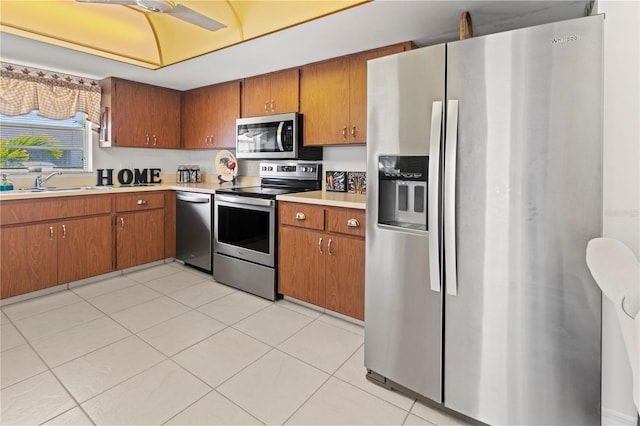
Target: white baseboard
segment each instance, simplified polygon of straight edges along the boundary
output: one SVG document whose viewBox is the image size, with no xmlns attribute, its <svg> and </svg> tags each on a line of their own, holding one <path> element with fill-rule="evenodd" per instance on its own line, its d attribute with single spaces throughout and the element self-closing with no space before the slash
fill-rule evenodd
<svg viewBox="0 0 640 426">
<path fill-rule="evenodd" d="M 606 408 L 602 407 L 601 424 L 604 426 L 635 426 L 637 423 L 637 417 L 631 416 L 627 414 L 619 412 Z"/>
</svg>

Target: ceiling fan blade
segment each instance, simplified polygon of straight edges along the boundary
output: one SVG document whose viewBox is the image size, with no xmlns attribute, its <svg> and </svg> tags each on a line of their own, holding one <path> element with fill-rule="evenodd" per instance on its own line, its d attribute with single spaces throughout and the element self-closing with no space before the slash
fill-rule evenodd
<svg viewBox="0 0 640 426">
<path fill-rule="evenodd" d="M 196 25 L 211 31 L 216 31 L 227 26 L 213 19 L 199 13 L 182 5 L 178 4 L 168 14 L 176 18 L 192 24 Z"/>
<path fill-rule="evenodd" d="M 87 3 L 108 4 L 129 5 L 135 5 L 138 3 L 134 0 L 75 0 L 76 2 Z"/>
</svg>

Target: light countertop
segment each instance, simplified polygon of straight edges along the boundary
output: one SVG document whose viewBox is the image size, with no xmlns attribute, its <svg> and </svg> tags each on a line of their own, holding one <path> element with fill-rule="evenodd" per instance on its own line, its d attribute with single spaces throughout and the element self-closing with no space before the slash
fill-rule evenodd
<svg viewBox="0 0 640 426">
<path fill-rule="evenodd" d="M 216 181 L 210 182 L 183 184 L 172 182 L 165 182 L 148 186 L 107 186 L 97 189 L 86 181 L 76 181 L 56 182 L 58 187 L 72 187 L 77 189 L 34 192 L 21 190 L 5 191 L 0 192 L 0 201 L 19 200 L 25 200 L 60 197 L 101 195 L 148 191 L 162 191 L 167 190 L 195 192 L 213 194 L 218 190 L 225 188 L 243 187 L 260 185 L 260 178 L 245 177 L 240 179 L 236 185 L 228 183 L 221 184 Z M 338 192 L 330 192 L 323 190 L 279 195 L 276 200 L 338 207 L 360 209 L 364 210 L 366 206 L 366 195 Z M 91 189 L 78 189 L 77 187 Z"/>
<path fill-rule="evenodd" d="M 183 184 L 172 182 L 163 183 L 146 186 L 108 186 L 100 187 L 90 186 L 85 179 L 68 180 L 64 182 L 52 182 L 53 184 L 44 186 L 48 186 L 62 188 L 70 187 L 70 190 L 61 190 L 34 192 L 23 190 L 4 191 L 0 192 L 0 201 L 19 200 L 24 200 L 59 197 L 82 196 L 126 193 L 130 192 L 159 191 L 170 190 L 195 192 L 213 194 L 218 190 L 225 188 L 242 187 L 260 185 L 260 179 L 248 177 L 239 180 L 235 186 L 229 183 L 221 184 L 217 182 L 210 182 Z M 90 189 L 77 189 L 77 187 L 84 188 L 92 188 Z"/>
<path fill-rule="evenodd" d="M 323 190 L 313 191 L 276 196 L 278 201 L 283 201 L 321 205 L 347 208 L 360 209 L 364 210 L 366 207 L 366 196 L 361 194 L 354 194 L 342 192 L 331 192 Z"/>
</svg>

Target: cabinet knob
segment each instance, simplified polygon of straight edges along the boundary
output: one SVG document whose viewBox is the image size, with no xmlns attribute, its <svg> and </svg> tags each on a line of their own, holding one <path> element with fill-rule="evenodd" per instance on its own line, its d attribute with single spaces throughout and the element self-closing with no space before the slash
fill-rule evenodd
<svg viewBox="0 0 640 426">
<path fill-rule="evenodd" d="M 298 220 L 304 220 L 306 219 L 306 215 L 302 212 L 297 212 L 295 216 L 295 219 Z"/>
<path fill-rule="evenodd" d="M 273 99 L 271 102 L 271 112 L 275 112 L 275 102 Z"/>
<path fill-rule="evenodd" d="M 125 221 L 124 217 L 121 217 L 120 219 L 121 225 L 121 229 L 124 229 L 125 227 Z"/>
<path fill-rule="evenodd" d="M 147 205 L 147 200 L 145 199 L 141 199 L 137 200 L 137 205 L 138 205 L 142 206 Z"/>
<path fill-rule="evenodd" d="M 156 135 L 153 135 L 153 145 L 156 146 L 157 146 L 157 139 Z"/>
<path fill-rule="evenodd" d="M 353 124 L 351 132 L 351 135 L 354 139 L 356 136 L 356 126 L 354 125 Z"/>
<path fill-rule="evenodd" d="M 318 245 L 318 249 L 320 254 L 323 254 L 322 245 L 323 238 L 319 238 Z"/>
<path fill-rule="evenodd" d="M 347 126 L 345 125 L 342 130 L 342 135 L 344 140 L 345 139 L 346 141 L 347 135 Z"/>
<path fill-rule="evenodd" d="M 264 105 L 264 110 L 266 114 L 268 111 L 268 101 L 266 101 Z"/>
<path fill-rule="evenodd" d="M 66 225 L 62 225 L 63 234 L 62 237 L 63 239 L 66 238 L 67 232 Z"/>
<path fill-rule="evenodd" d="M 148 134 L 145 135 L 146 141 L 146 145 L 149 145 L 150 141 L 150 138 Z"/>
<path fill-rule="evenodd" d="M 332 239 L 329 239 L 328 244 L 328 252 L 329 256 L 332 256 L 333 254 L 331 249 L 332 247 Z"/>
<path fill-rule="evenodd" d="M 347 226 L 350 227 L 360 227 L 360 223 L 357 219 L 353 218 L 347 220 Z"/>
<path fill-rule="evenodd" d="M 53 226 L 50 226 L 49 228 L 50 232 L 50 236 L 49 234 L 50 240 L 53 240 L 54 236 L 54 230 Z"/>
</svg>

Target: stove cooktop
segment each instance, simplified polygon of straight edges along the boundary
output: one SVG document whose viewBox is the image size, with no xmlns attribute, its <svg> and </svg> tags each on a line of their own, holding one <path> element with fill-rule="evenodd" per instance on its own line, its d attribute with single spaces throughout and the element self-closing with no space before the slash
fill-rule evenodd
<svg viewBox="0 0 640 426">
<path fill-rule="evenodd" d="M 285 188 L 281 187 L 279 188 L 256 186 L 254 187 L 245 187 L 224 189 L 216 190 L 216 193 L 225 194 L 230 194 L 251 197 L 269 199 L 275 199 L 277 195 L 280 195 L 315 190 L 318 188 Z"/>
</svg>

